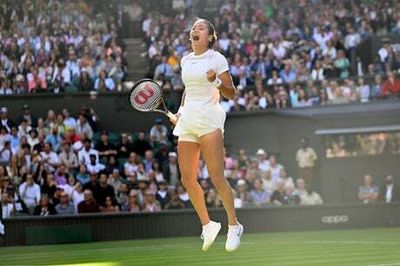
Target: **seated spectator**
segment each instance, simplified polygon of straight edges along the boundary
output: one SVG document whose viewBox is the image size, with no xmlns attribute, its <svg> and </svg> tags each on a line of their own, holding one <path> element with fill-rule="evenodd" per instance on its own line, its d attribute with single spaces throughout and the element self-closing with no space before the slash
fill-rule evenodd
<svg viewBox="0 0 400 266">
<path fill-rule="evenodd" d="M 33 212 L 36 207 L 39 203 L 41 198 L 41 191 L 40 186 L 33 182 L 33 178 L 32 174 L 27 174 L 25 178 L 27 180 L 19 186 L 19 194 L 23 202 L 29 210 L 30 214 L 33 214 Z"/>
<path fill-rule="evenodd" d="M 170 199 L 168 203 L 165 205 L 165 209 L 182 209 L 186 208 L 185 204 L 183 203 L 179 197 L 177 192 L 175 191 L 177 190 L 170 190 L 169 195 Z"/>
<path fill-rule="evenodd" d="M 190 208 L 192 207 L 190 201 L 188 194 L 185 189 L 181 183 L 179 183 L 178 185 L 177 183 L 176 189 L 179 199 L 185 204 L 185 208 Z"/>
<path fill-rule="evenodd" d="M 135 152 L 131 152 L 127 162 L 125 162 L 124 167 L 124 172 L 125 176 L 131 176 L 134 172 L 136 176 L 137 175 L 136 171 L 138 170 L 139 158 Z"/>
<path fill-rule="evenodd" d="M 158 183 L 159 187 L 158 191 L 156 193 L 156 199 L 160 204 L 161 209 L 164 209 L 167 204 L 169 201 L 170 200 L 168 190 L 168 185 L 165 181 L 161 181 Z"/>
<path fill-rule="evenodd" d="M 392 203 L 400 201 L 400 186 L 394 182 L 394 179 L 392 175 L 387 175 L 385 179 L 385 183 L 383 187 L 381 197 L 384 203 Z"/>
<path fill-rule="evenodd" d="M 96 160 L 96 155 L 94 154 L 90 154 L 89 157 L 90 162 L 86 164 L 87 171 L 91 173 L 94 172 L 94 173 L 98 173 L 103 170 L 105 169 L 105 165 L 104 165 L 100 163 Z"/>
<path fill-rule="evenodd" d="M 95 202 L 92 191 L 88 189 L 85 189 L 84 192 L 84 200 L 78 204 L 78 213 L 94 213 L 101 212 L 99 205 Z"/>
<path fill-rule="evenodd" d="M 304 179 L 302 178 L 298 178 L 296 181 L 296 188 L 294 192 L 294 195 L 296 195 L 300 197 L 301 201 L 304 201 L 304 199 L 307 195 L 306 185 Z"/>
<path fill-rule="evenodd" d="M 144 204 L 143 211 L 146 212 L 157 212 L 161 211 L 160 203 L 156 200 L 155 195 L 153 192 L 148 190 L 148 191 L 145 192 L 144 197 Z"/>
<path fill-rule="evenodd" d="M 115 197 L 115 195 L 114 188 L 107 183 L 107 175 L 104 173 L 100 173 L 99 184 L 97 191 L 94 195 L 96 201 L 99 205 L 104 207 L 105 205 L 105 201 L 107 197 L 111 197 L 113 200 Z"/>
<path fill-rule="evenodd" d="M 108 77 L 108 75 L 106 71 L 104 70 L 102 70 L 99 75 L 94 84 L 94 89 L 100 92 L 107 92 L 116 90 L 116 86 L 114 80 L 110 77 Z"/>
<path fill-rule="evenodd" d="M 118 169 L 114 169 L 111 174 L 110 173 L 107 182 L 108 184 L 114 188 L 115 195 L 117 195 L 117 194 L 120 189 L 121 185 L 122 185 L 124 180 L 122 178 Z"/>
<path fill-rule="evenodd" d="M 146 140 L 146 136 L 144 132 L 142 131 L 138 133 L 138 139 L 133 142 L 132 149 L 136 154 L 140 156 L 144 156 L 145 152 L 145 151 L 153 149 L 149 142 L 149 141 Z"/>
<path fill-rule="evenodd" d="M 36 206 L 34 210 L 33 215 L 42 216 L 46 216 L 53 215 L 57 214 L 56 210 L 53 205 L 53 204 L 50 203 L 49 200 L 48 196 L 46 194 L 42 194 L 39 204 Z"/>
<path fill-rule="evenodd" d="M 363 78 L 359 78 L 358 81 L 358 86 L 356 87 L 357 97 L 363 103 L 365 103 L 369 101 L 370 95 L 370 87 L 367 83 L 366 85 L 365 82 Z"/>
<path fill-rule="evenodd" d="M 381 91 L 381 96 L 389 97 L 390 96 L 395 96 L 399 94 L 400 92 L 400 80 L 398 80 L 392 72 L 388 72 L 387 75 L 387 80 L 382 84 Z"/>
<path fill-rule="evenodd" d="M 114 213 L 119 212 L 119 208 L 118 205 L 116 205 L 113 198 L 109 196 L 108 195 L 105 199 L 105 204 L 104 206 L 100 206 L 101 212 L 106 213 Z"/>
<path fill-rule="evenodd" d="M 222 207 L 222 202 L 219 196 L 215 190 L 210 188 L 206 196 L 206 206 L 209 207 L 214 208 L 218 207 Z"/>
<path fill-rule="evenodd" d="M 256 179 L 254 182 L 253 188 L 250 192 L 249 197 L 249 202 L 257 206 L 261 206 L 266 204 L 269 203 L 270 197 L 270 195 L 268 191 L 264 190 L 262 183 L 259 179 Z"/>
<path fill-rule="evenodd" d="M 127 133 L 122 133 L 121 135 L 120 142 L 117 148 L 117 157 L 127 159 L 132 151 L 133 151 L 133 143 L 132 143 L 130 138 Z"/>
<path fill-rule="evenodd" d="M 105 159 L 109 159 L 111 155 L 112 156 L 116 156 L 117 155 L 117 151 L 115 146 L 111 143 L 109 141 L 108 136 L 108 132 L 104 130 L 103 130 L 100 137 L 100 141 L 95 147 L 95 148 L 98 152 L 100 159 L 100 160 Z"/>
<path fill-rule="evenodd" d="M 75 209 L 74 207 L 69 200 L 68 194 L 66 192 L 62 192 L 61 195 L 60 202 L 55 208 L 58 215 L 72 215 L 75 213 Z"/>
<path fill-rule="evenodd" d="M 60 164 L 64 164 L 67 169 L 68 172 L 73 172 L 77 170 L 78 168 L 78 159 L 76 155 L 71 148 L 71 144 L 68 142 L 67 142 L 63 144 L 62 152 L 58 155 Z"/>
<path fill-rule="evenodd" d="M 129 200 L 128 205 L 126 209 L 126 211 L 133 212 L 140 212 L 141 210 L 141 205 L 139 202 L 139 196 L 138 191 L 134 190 L 131 190 L 129 194 Z"/>
<path fill-rule="evenodd" d="M 237 181 L 235 193 L 236 191 L 236 196 L 234 200 L 235 202 L 235 206 L 245 207 L 248 205 L 249 201 L 249 194 L 247 189 L 248 187 L 246 181 L 242 179 L 241 179 Z"/>
<path fill-rule="evenodd" d="M 379 189 L 374 183 L 373 177 L 370 175 L 365 175 L 364 178 L 364 184 L 358 188 L 358 198 L 361 202 L 366 203 L 373 203 L 378 201 L 379 193 Z"/>
<path fill-rule="evenodd" d="M 78 211 L 78 204 L 84 200 L 84 196 L 83 187 L 81 183 L 80 182 L 76 182 L 74 189 L 71 194 L 71 198 L 74 208 L 74 212 L 77 213 Z"/>
<path fill-rule="evenodd" d="M 81 183 L 83 185 L 87 184 L 90 180 L 86 166 L 87 165 L 81 164 L 79 167 L 79 171 L 76 175 L 76 177 L 77 181 Z"/>
<path fill-rule="evenodd" d="M 323 201 L 320 195 L 316 192 L 312 190 L 310 185 L 309 184 L 306 188 L 306 193 L 301 199 L 300 205 L 314 205 L 323 204 Z"/>
<path fill-rule="evenodd" d="M 167 138 L 168 130 L 166 126 L 162 124 L 162 120 L 161 118 L 157 118 L 155 122 L 155 124 L 150 130 L 150 142 L 159 144 L 160 143 L 165 143 L 167 142 Z"/>
<path fill-rule="evenodd" d="M 119 206 L 120 206 L 120 210 L 124 212 L 124 211 L 128 211 L 129 201 L 129 194 L 130 190 L 128 184 L 123 182 L 116 193 L 116 201 Z"/>
</svg>

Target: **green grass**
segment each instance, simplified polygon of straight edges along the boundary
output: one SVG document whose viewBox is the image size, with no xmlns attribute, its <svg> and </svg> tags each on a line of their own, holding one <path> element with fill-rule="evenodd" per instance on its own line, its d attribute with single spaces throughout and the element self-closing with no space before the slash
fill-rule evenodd
<svg viewBox="0 0 400 266">
<path fill-rule="evenodd" d="M 62 264 L 75 265 L 166 265 L 248 265 L 252 266 L 259 265 L 319 265 L 323 266 L 334 265 L 345 266 L 370 265 L 389 266 L 400 265 L 400 228 L 389 228 L 385 229 L 351 230 L 332 231 L 244 234 L 241 248 L 232 254 L 224 251 L 225 236 L 219 236 L 214 245 L 208 252 L 201 252 L 201 239 L 192 237 L 188 238 L 177 238 L 142 240 L 103 242 L 97 242 L 81 244 L 34 246 L 0 248 L 0 265 L 58 265 Z"/>
</svg>

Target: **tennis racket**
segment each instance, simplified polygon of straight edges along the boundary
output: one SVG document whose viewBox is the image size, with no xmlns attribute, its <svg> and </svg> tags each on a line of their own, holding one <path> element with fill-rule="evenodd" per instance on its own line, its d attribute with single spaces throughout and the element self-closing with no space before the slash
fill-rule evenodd
<svg viewBox="0 0 400 266">
<path fill-rule="evenodd" d="M 165 104 L 163 96 L 163 92 L 160 86 L 154 81 L 150 79 L 141 79 L 133 85 L 133 87 L 130 91 L 129 99 L 132 106 L 135 109 L 142 112 L 157 112 L 161 113 L 165 115 L 169 118 L 176 123 L 177 119 L 175 115 L 168 110 Z"/>
</svg>

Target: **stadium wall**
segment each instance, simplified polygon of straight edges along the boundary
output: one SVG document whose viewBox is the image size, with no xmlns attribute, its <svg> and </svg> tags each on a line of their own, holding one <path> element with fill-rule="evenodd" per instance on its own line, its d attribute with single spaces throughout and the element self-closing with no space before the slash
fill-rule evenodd
<svg viewBox="0 0 400 266">
<path fill-rule="evenodd" d="M 177 210 L 158 213 L 145 213 L 135 214 L 121 213 L 117 214 L 35 217 L 14 217 L 4 220 L 6 230 L 5 245 L 22 245 L 63 243 L 97 241 L 106 241 L 132 239 L 139 239 L 192 236 L 200 236 L 201 228 L 194 210 Z M 247 233 L 290 231 L 344 229 L 353 229 L 400 226 L 400 204 L 376 204 L 372 205 L 356 204 L 348 204 L 344 205 L 302 206 L 290 206 L 238 209 L 238 218 L 246 227 Z M 224 226 L 222 233 L 226 233 L 227 222 L 224 210 L 220 209 L 213 209 L 210 213 L 212 218 L 223 222 Z"/>
</svg>

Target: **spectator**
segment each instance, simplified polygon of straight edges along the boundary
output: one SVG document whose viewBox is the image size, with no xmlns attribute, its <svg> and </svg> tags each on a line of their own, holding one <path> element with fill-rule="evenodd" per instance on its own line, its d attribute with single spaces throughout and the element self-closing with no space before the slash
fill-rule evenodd
<svg viewBox="0 0 400 266">
<path fill-rule="evenodd" d="M 269 203 L 270 197 L 270 195 L 268 191 L 264 190 L 262 183 L 260 180 L 256 179 L 254 182 L 254 186 L 252 191 L 250 192 L 249 197 L 249 202 L 257 206 L 261 206 L 266 204 Z"/>
<path fill-rule="evenodd" d="M 394 181 L 394 179 L 392 175 L 387 175 L 385 179 L 385 183 L 382 190 L 382 198 L 383 202 L 388 203 L 392 203 L 400 201 L 400 187 Z"/>
<path fill-rule="evenodd" d="M 139 163 L 139 158 L 135 152 L 131 152 L 127 162 L 124 163 L 124 172 L 125 176 L 130 176 L 133 174 L 137 175 L 138 166 L 140 162 Z"/>
<path fill-rule="evenodd" d="M 114 213 L 119 212 L 119 208 L 118 205 L 116 205 L 113 198 L 109 196 L 108 195 L 105 199 L 105 203 L 104 207 L 102 206 L 100 206 L 101 212 L 106 213 Z"/>
<path fill-rule="evenodd" d="M 144 195 L 145 196 L 144 200 L 144 204 L 143 211 L 146 212 L 157 212 L 161 211 L 161 208 L 159 202 L 156 200 L 155 195 L 154 193 L 150 191 L 146 191 Z"/>
<path fill-rule="evenodd" d="M 104 130 L 103 130 L 100 137 L 100 141 L 95 147 L 95 148 L 98 152 L 100 159 L 100 160 L 105 159 L 109 159 L 111 155 L 112 156 L 116 156 L 117 155 L 117 151 L 116 148 L 113 144 L 109 142 L 108 132 Z"/>
<path fill-rule="evenodd" d="M 128 206 L 127 211 L 132 212 L 140 212 L 141 208 L 141 206 L 139 202 L 138 196 L 138 192 L 135 190 L 131 190 L 130 194 L 129 195 L 129 202 Z"/>
<path fill-rule="evenodd" d="M 298 178 L 304 179 L 307 183 L 313 183 L 315 180 L 315 165 L 317 158 L 317 156 L 315 152 L 312 148 L 308 146 L 308 139 L 303 137 L 302 139 L 301 137 L 301 143 L 302 147 L 297 151 L 296 155 L 296 159 L 298 166 L 299 173 Z"/>
<path fill-rule="evenodd" d="M 99 186 L 96 194 L 94 194 L 96 201 L 99 205 L 104 207 L 105 205 L 106 198 L 109 197 L 114 200 L 115 199 L 115 195 L 114 188 L 111 186 L 107 184 L 107 176 L 105 173 L 101 173 L 100 175 L 99 182 Z"/>
<path fill-rule="evenodd" d="M 90 141 L 93 137 L 93 130 L 87 119 L 83 113 L 80 113 L 78 119 L 77 124 L 75 130 L 76 133 L 80 135 L 82 139 L 85 139 L 86 136 Z"/>
<path fill-rule="evenodd" d="M 168 164 L 166 164 L 162 167 L 163 171 L 163 175 L 166 181 L 172 186 L 176 186 L 180 181 L 180 173 L 178 163 L 177 153 L 175 152 L 169 152 L 168 157 Z"/>
<path fill-rule="evenodd" d="M 66 192 L 62 192 L 61 194 L 60 203 L 57 205 L 56 205 L 55 209 L 58 215 L 72 215 L 75 213 L 75 209 L 73 205 L 70 203 L 68 195 Z"/>
<path fill-rule="evenodd" d="M 140 156 L 144 156 L 145 151 L 150 150 L 152 150 L 152 148 L 150 144 L 146 139 L 145 133 L 142 131 L 141 130 L 138 134 L 138 139 L 133 142 L 133 146 L 132 148 L 135 153 Z"/>
<path fill-rule="evenodd" d="M 77 170 L 78 168 L 78 159 L 75 153 L 72 151 L 71 146 L 69 142 L 67 142 L 63 144 L 63 148 L 61 153 L 58 155 L 60 164 L 64 164 L 67 168 L 68 172 L 73 172 Z"/>
<path fill-rule="evenodd" d="M 304 179 L 300 178 L 299 177 L 296 181 L 296 188 L 293 194 L 299 196 L 301 200 L 301 202 L 304 202 L 307 195 L 306 185 Z"/>
<path fill-rule="evenodd" d="M 99 75 L 94 84 L 94 89 L 98 91 L 103 92 L 113 91 L 117 88 L 116 87 L 114 80 L 108 76 L 107 72 L 104 70 L 102 70 Z"/>
<path fill-rule="evenodd" d="M 25 178 L 27 180 L 19 186 L 19 194 L 21 197 L 21 199 L 26 206 L 29 210 L 30 214 L 33 214 L 34 208 L 38 205 L 41 198 L 41 191 L 40 186 L 33 182 L 33 178 L 32 174 L 27 174 Z"/>
<path fill-rule="evenodd" d="M 185 204 L 183 203 L 179 197 L 178 192 L 177 194 L 176 190 L 171 190 L 169 193 L 170 200 L 169 201 L 165 206 L 165 209 L 182 209 L 186 208 Z"/>
<path fill-rule="evenodd" d="M 84 200 L 78 204 L 78 213 L 96 213 L 101 211 L 98 204 L 94 200 L 92 191 L 88 189 L 85 189 L 83 193 L 84 193 Z"/>
<path fill-rule="evenodd" d="M 387 73 L 387 77 L 388 79 L 382 84 L 381 91 L 381 96 L 389 97 L 394 96 L 395 96 L 400 93 L 400 82 L 391 71 Z"/>
<path fill-rule="evenodd" d="M 370 175 L 365 175 L 364 178 L 364 184 L 358 188 L 358 198 L 361 202 L 366 203 L 372 203 L 377 202 L 379 194 L 379 189 L 374 183 L 373 177 Z"/>
<path fill-rule="evenodd" d="M 96 161 L 100 160 L 99 159 L 98 151 L 94 149 L 91 148 L 91 140 L 87 139 L 86 138 L 83 142 L 84 147 L 78 153 L 78 162 L 80 165 L 85 164 L 85 165 L 89 163 L 90 163 L 90 156 L 91 154 L 95 155 Z"/>
<path fill-rule="evenodd" d="M 213 189 L 209 189 L 209 190 L 206 197 L 206 203 L 207 207 L 222 207 L 222 202 L 216 191 Z"/>
<path fill-rule="evenodd" d="M 165 182 L 167 181 L 161 181 L 158 183 L 159 187 L 158 191 L 156 193 L 156 199 L 160 204 L 161 210 L 162 208 L 163 210 L 170 200 L 169 194 L 168 191 L 168 184 Z"/>
<path fill-rule="evenodd" d="M 180 183 L 176 185 L 176 191 L 180 200 L 184 203 L 185 207 L 186 208 L 190 208 L 191 206 L 190 200 L 188 194 L 185 189 L 181 183 Z"/>
<path fill-rule="evenodd" d="M 155 124 L 150 130 L 150 142 L 154 143 L 153 145 L 154 147 L 154 144 L 165 143 L 167 142 L 167 137 L 168 131 L 165 125 L 162 124 L 162 120 L 161 118 L 157 118 L 155 122 Z"/>
<path fill-rule="evenodd" d="M 78 181 L 75 185 L 73 192 L 72 190 L 71 198 L 74 208 L 74 212 L 77 213 L 78 211 L 78 204 L 84 200 L 84 195 L 83 188 L 82 184 Z"/>
<path fill-rule="evenodd" d="M 306 190 L 306 194 L 301 199 L 301 204 L 304 205 L 316 205 L 323 204 L 323 201 L 320 195 L 316 192 L 312 190 L 310 186 L 307 186 Z"/>
<path fill-rule="evenodd" d="M 366 84 L 363 78 L 359 78 L 358 81 L 358 86 L 356 87 L 357 97 L 363 103 L 365 103 L 369 101 L 370 95 L 370 86 Z"/>
<path fill-rule="evenodd" d="M 127 159 L 132 151 L 133 151 L 133 143 L 132 143 L 130 138 L 127 133 L 123 133 L 121 134 L 120 143 L 118 144 L 117 151 L 117 157 Z"/>
<path fill-rule="evenodd" d="M 120 191 L 120 188 L 123 183 L 123 181 L 121 177 L 120 172 L 118 169 L 114 169 L 110 175 L 109 175 L 107 183 L 114 188 L 115 195 L 117 195 L 118 191 Z"/>
<path fill-rule="evenodd" d="M 44 216 L 54 215 L 57 214 L 57 213 L 54 207 L 49 201 L 49 199 L 47 195 L 46 194 L 42 194 L 39 204 L 35 207 L 33 214 L 33 215 Z"/>
</svg>

